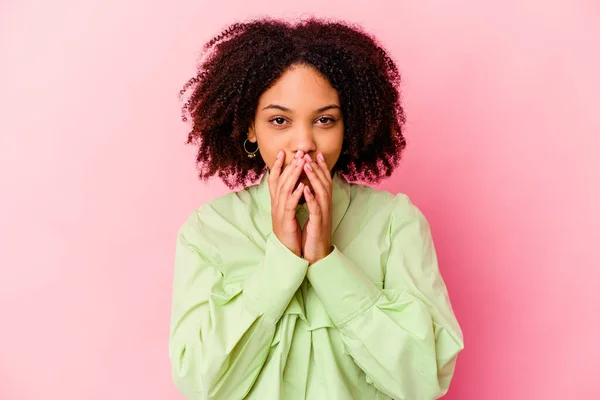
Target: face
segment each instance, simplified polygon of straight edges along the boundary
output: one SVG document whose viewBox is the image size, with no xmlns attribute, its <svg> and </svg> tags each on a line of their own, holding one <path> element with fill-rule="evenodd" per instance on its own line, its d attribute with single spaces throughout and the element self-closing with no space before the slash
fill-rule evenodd
<svg viewBox="0 0 600 400">
<path fill-rule="evenodd" d="M 318 154 L 322 153 L 330 171 L 338 160 L 342 147 L 344 128 L 339 95 L 326 79 L 310 66 L 294 65 L 280 76 L 278 80 L 267 90 L 260 97 L 254 121 L 249 130 L 249 141 L 258 143 L 260 154 L 270 170 L 276 158 L 277 153 L 281 150 L 285 152 L 285 165 L 291 163 L 297 151 L 301 150 L 315 161 Z M 305 185 L 311 186 L 307 176 L 304 172 L 300 179 Z"/>
</svg>

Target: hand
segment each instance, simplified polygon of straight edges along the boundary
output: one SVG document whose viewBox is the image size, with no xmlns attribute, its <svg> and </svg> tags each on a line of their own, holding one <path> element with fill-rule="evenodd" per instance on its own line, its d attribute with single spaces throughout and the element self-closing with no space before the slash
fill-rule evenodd
<svg viewBox="0 0 600 400">
<path fill-rule="evenodd" d="M 296 208 L 303 193 L 304 185 L 301 181 L 295 189 L 296 184 L 302 172 L 305 163 L 302 152 L 299 151 L 294 159 L 283 169 L 285 157 L 285 153 L 280 151 L 276 160 L 271 169 L 268 182 L 271 199 L 271 211 L 273 232 L 282 244 L 299 257 L 301 257 L 301 230 L 296 218 Z"/>
<path fill-rule="evenodd" d="M 306 163 L 303 168 L 307 175 L 315 193 L 313 193 L 308 186 L 304 187 L 304 195 L 308 206 L 309 214 L 309 218 L 302 232 L 302 252 L 303 256 L 311 265 L 330 254 L 332 250 L 331 240 L 332 230 L 332 191 L 333 185 L 331 175 L 322 154 L 318 154 L 316 162 L 313 162 L 308 155 L 304 156 Z"/>
</svg>

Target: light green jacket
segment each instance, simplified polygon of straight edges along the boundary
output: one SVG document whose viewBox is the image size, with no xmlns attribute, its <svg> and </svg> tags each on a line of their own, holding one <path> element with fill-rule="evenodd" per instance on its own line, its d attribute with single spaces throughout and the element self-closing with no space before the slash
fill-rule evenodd
<svg viewBox="0 0 600 400">
<path fill-rule="evenodd" d="M 258 185 L 220 197 L 194 211 L 179 230 L 176 247 L 169 351 L 174 382 L 185 398 L 230 400 L 251 399 L 317 400 L 382 399 L 436 399 L 447 392 L 454 370 L 457 355 L 463 348 L 463 336 L 450 304 L 446 287 L 441 277 L 428 222 L 405 194 L 394 195 L 362 185 L 350 184 L 336 174 L 332 198 L 334 252 L 311 266 L 282 245 L 272 231 L 267 174 Z M 308 217 L 306 205 L 297 208 L 297 219 L 303 227 Z"/>
</svg>

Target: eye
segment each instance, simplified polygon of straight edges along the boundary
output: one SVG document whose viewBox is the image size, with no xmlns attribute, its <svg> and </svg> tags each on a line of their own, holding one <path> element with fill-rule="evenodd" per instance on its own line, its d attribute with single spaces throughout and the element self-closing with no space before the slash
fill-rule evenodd
<svg viewBox="0 0 600 400">
<path fill-rule="evenodd" d="M 275 117 L 271 119 L 270 118 L 269 122 L 274 123 L 275 126 L 283 126 L 286 121 L 286 119 L 282 117 Z"/>
<path fill-rule="evenodd" d="M 335 119 L 334 119 L 330 117 L 321 117 L 316 121 L 320 121 L 322 124 L 326 124 L 335 122 Z"/>
</svg>

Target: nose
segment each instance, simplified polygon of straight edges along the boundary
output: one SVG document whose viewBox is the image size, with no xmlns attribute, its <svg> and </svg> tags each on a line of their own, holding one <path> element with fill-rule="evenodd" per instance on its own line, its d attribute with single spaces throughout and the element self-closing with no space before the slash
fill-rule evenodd
<svg viewBox="0 0 600 400">
<path fill-rule="evenodd" d="M 301 149 L 305 154 L 309 154 L 316 151 L 316 144 L 312 128 L 312 126 L 306 126 L 302 125 L 294 133 L 292 145 L 292 149 L 294 153 Z"/>
</svg>

